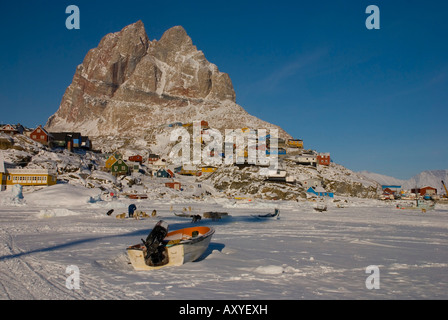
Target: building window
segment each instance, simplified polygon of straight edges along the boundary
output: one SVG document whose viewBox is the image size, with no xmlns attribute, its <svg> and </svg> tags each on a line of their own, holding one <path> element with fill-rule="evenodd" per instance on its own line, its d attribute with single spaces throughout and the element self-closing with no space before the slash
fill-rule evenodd
<svg viewBox="0 0 448 320">
<path fill-rule="evenodd" d="M 41 139 L 44 140 L 45 140 L 45 136 L 43 135 L 41 135 Z"/>
<path fill-rule="evenodd" d="M 36 139 L 37 136 L 36 135 L 32 135 L 32 138 L 35 139 Z"/>
</svg>

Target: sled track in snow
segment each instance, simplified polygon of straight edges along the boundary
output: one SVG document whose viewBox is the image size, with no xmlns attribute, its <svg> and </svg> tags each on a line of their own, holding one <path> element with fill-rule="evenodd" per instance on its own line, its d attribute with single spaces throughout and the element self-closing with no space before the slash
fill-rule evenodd
<svg viewBox="0 0 448 320">
<path fill-rule="evenodd" d="M 45 269 L 32 257 L 28 256 L 16 246 L 13 235 L 7 234 L 6 244 L 7 252 L 2 252 L 3 257 L 0 261 L 0 263 L 5 264 L 6 268 L 1 269 L 8 270 L 8 274 L 2 274 L 0 279 L 7 299 L 57 299 L 66 298 L 66 292 L 64 292 L 56 278 L 50 274 L 46 274 Z M 41 296 L 44 291 L 46 296 Z M 43 271 L 39 270 L 40 267 Z"/>
</svg>

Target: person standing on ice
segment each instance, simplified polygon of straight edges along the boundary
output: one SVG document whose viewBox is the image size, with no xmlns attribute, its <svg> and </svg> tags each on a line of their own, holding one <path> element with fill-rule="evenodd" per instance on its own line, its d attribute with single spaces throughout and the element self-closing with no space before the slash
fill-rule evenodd
<svg viewBox="0 0 448 320">
<path fill-rule="evenodd" d="M 132 218 L 135 211 L 137 209 L 135 204 L 131 204 L 128 208 L 128 213 L 130 218 Z"/>
</svg>

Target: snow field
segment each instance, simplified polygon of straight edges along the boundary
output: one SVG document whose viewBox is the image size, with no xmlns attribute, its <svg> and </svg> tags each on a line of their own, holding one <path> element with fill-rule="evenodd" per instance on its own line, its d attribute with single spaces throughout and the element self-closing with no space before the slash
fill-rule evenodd
<svg viewBox="0 0 448 320">
<path fill-rule="evenodd" d="M 4 201 L 0 209 L 0 299 L 147 299 L 151 300 L 170 299 L 182 300 L 199 299 L 278 299 L 282 300 L 311 299 L 447 299 L 448 285 L 446 275 L 448 268 L 447 205 L 437 205 L 436 209 L 425 214 L 419 212 L 398 210 L 391 204 L 374 200 L 348 199 L 347 208 L 338 208 L 330 203 L 328 212 L 320 213 L 313 210 L 313 202 L 267 201 L 241 202 L 225 199 L 189 201 L 143 200 L 91 201 L 95 196 L 92 190 L 67 186 L 25 194 L 22 203 Z M 159 219 L 167 220 L 170 230 L 193 226 L 189 219 L 177 217 L 170 211 L 171 205 L 176 213 L 191 206 L 193 214 L 211 211 L 228 212 L 231 216 L 220 221 L 203 220 L 198 224 L 213 226 L 216 232 L 208 249 L 199 260 L 179 267 L 146 272 L 134 271 L 128 260 L 125 248 L 144 239 Z M 126 212 L 129 203 L 135 203 L 138 209 L 149 212 L 156 208 L 159 218 L 118 220 L 116 214 Z M 368 275 L 365 268 L 377 265 L 380 271 L 380 290 L 367 290 L 365 283 Z M 80 269 L 80 289 L 67 289 L 67 267 L 75 265 Z M 271 212 L 278 207 L 281 213 L 280 220 L 261 221 L 250 215 Z M 110 217 L 105 214 L 111 207 L 115 211 Z"/>
</svg>

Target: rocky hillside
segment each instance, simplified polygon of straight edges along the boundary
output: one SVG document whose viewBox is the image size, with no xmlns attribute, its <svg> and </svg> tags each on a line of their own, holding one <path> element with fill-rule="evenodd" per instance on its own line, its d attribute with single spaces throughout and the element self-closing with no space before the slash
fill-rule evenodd
<svg viewBox="0 0 448 320">
<path fill-rule="evenodd" d="M 329 166 L 320 166 L 316 167 L 303 165 L 298 165 L 293 162 L 285 161 L 282 166 L 287 172 L 289 177 L 293 178 L 294 182 L 290 183 L 267 181 L 266 176 L 261 173 L 260 167 L 254 166 L 239 167 L 235 166 L 222 166 L 214 173 L 202 176 L 199 180 L 207 182 L 214 186 L 216 190 L 232 196 L 240 196 L 265 199 L 290 200 L 303 200 L 307 198 L 307 191 L 309 187 L 303 186 L 303 181 L 310 179 L 317 179 L 322 181 L 322 186 L 327 192 L 331 192 L 338 196 L 369 198 L 377 198 L 381 190 L 381 186 L 374 181 L 339 165 L 333 163 Z"/>
<path fill-rule="evenodd" d="M 329 167 L 323 166 L 315 167 L 295 164 L 294 162 L 285 160 L 281 165 L 295 181 L 290 183 L 266 181 L 266 176 L 261 173 L 263 168 L 256 166 L 248 166 L 242 167 L 231 165 L 222 165 L 213 173 L 205 174 L 200 177 L 187 177 L 177 176 L 176 180 L 180 179 L 187 192 L 175 192 L 165 187 L 165 179 L 153 179 L 149 172 L 151 168 L 144 166 L 144 174 L 140 173 L 125 177 L 115 178 L 109 173 L 102 171 L 106 158 L 104 154 L 80 150 L 73 152 L 61 149 L 51 149 L 38 143 L 23 135 L 9 136 L 0 132 L 0 151 L 7 167 L 42 168 L 58 171 L 58 180 L 63 183 L 67 183 L 79 185 L 89 188 L 98 188 L 106 192 L 120 192 L 131 191 L 138 187 L 141 192 L 149 192 L 154 199 L 165 196 L 174 197 L 186 197 L 197 196 L 195 188 L 199 184 L 203 185 L 202 192 L 209 191 L 211 197 L 235 197 L 239 196 L 256 199 L 303 200 L 307 198 L 307 187 L 303 186 L 303 181 L 314 178 L 322 181 L 322 186 L 329 192 L 333 192 L 337 196 L 376 198 L 381 189 L 380 185 L 374 181 L 339 165 L 332 163 Z M 117 147 L 127 142 L 124 140 L 119 140 L 109 145 Z M 142 140 L 135 148 L 143 148 L 145 141 Z M 165 141 L 160 141 L 160 148 L 165 145 Z M 172 170 L 174 165 L 169 165 Z"/>
<path fill-rule="evenodd" d="M 165 32 L 160 40 L 150 41 L 142 22 L 139 21 L 116 33 L 106 35 L 96 48 L 89 51 L 82 64 L 77 67 L 72 83 L 66 90 L 58 111 L 49 118 L 46 127 L 49 131 L 76 131 L 89 136 L 94 140 L 101 136 L 113 136 L 142 137 L 146 140 L 153 130 L 174 122 L 188 123 L 197 120 L 206 120 L 211 127 L 219 130 L 239 128 L 243 126 L 262 129 L 277 128 L 281 137 L 288 137 L 287 133 L 278 127 L 248 114 L 243 108 L 235 103 L 235 92 L 229 75 L 219 71 L 217 66 L 207 61 L 203 52 L 197 49 L 184 29 L 180 26 L 174 27 Z"/>
</svg>

